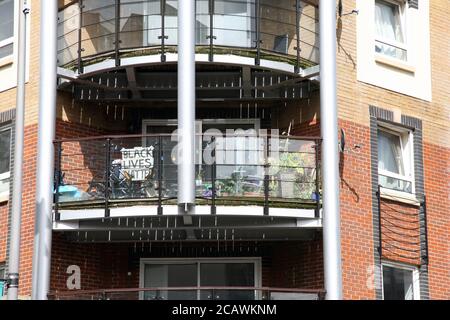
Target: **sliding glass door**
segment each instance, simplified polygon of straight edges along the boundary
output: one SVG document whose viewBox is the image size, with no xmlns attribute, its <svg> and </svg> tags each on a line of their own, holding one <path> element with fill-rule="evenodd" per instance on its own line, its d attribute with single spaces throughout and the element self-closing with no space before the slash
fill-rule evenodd
<svg viewBox="0 0 450 320">
<path fill-rule="evenodd" d="M 241 288 L 252 288 L 260 286 L 260 278 L 259 280 L 260 268 L 259 259 L 229 259 L 225 260 L 217 259 L 187 259 L 179 260 L 143 259 L 141 262 L 141 287 L 154 289 L 156 290 L 147 291 L 142 295 L 142 299 L 149 300 L 251 300 L 257 299 L 257 294 L 255 290 L 245 290 Z"/>
</svg>

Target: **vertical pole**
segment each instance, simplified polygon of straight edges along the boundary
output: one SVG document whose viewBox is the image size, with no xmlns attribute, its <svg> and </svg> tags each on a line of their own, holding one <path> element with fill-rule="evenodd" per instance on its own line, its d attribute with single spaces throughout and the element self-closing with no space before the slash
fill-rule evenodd
<svg viewBox="0 0 450 320">
<path fill-rule="evenodd" d="M 211 210 L 211 214 L 214 215 L 217 213 L 216 210 L 216 199 L 217 195 L 216 184 L 216 178 L 217 168 L 216 163 L 217 165 L 216 156 L 216 139 L 213 135 L 211 143 L 213 144 L 212 154 L 213 162 L 211 165 L 211 175 L 212 193 L 211 198 L 212 196 Z"/>
<path fill-rule="evenodd" d="M 180 208 L 180 213 L 189 213 L 193 212 L 195 203 L 195 104 L 196 97 L 195 86 L 195 0 L 185 0 L 177 2 L 179 6 L 178 23 L 178 129 L 178 204 Z"/>
<path fill-rule="evenodd" d="M 321 141 L 320 140 L 316 140 L 315 145 L 315 160 L 316 178 L 315 176 L 316 182 L 315 186 L 316 200 L 316 209 L 315 216 L 316 218 L 320 218 L 320 203 L 321 199 L 320 192 L 320 172 L 319 153 L 319 149 L 321 145 Z"/>
<path fill-rule="evenodd" d="M 110 184 L 111 178 L 111 140 L 109 137 L 106 141 L 106 145 L 105 168 L 105 190 L 104 194 L 105 200 L 105 218 L 107 218 L 110 216 L 109 203 L 110 194 L 111 182 Z"/>
<path fill-rule="evenodd" d="M 121 40 L 120 39 L 120 0 L 115 0 L 115 43 L 114 41 L 115 49 L 115 66 L 118 67 L 120 66 L 120 60 L 119 53 Z"/>
<path fill-rule="evenodd" d="M 58 0 L 40 1 L 40 12 L 41 16 L 40 27 L 40 89 L 39 112 L 38 147 L 36 174 L 36 217 L 35 246 L 33 264 L 33 283 L 37 286 L 33 288 L 33 299 L 46 300 L 49 289 L 50 279 L 52 228 L 52 215 L 54 168 L 54 147 L 53 143 L 55 136 L 56 102 L 57 68 L 57 26 Z"/>
<path fill-rule="evenodd" d="M 163 163 L 163 140 L 162 136 L 159 136 L 158 139 L 158 205 L 157 214 L 159 215 L 163 215 L 162 200 L 162 191 L 163 185 L 162 181 L 163 175 L 162 177 Z"/>
<path fill-rule="evenodd" d="M 166 4 L 166 0 L 162 0 L 161 3 L 161 36 L 157 37 L 161 40 L 161 62 L 166 62 L 165 47 L 165 40 L 169 38 L 165 34 L 165 20 Z"/>
<path fill-rule="evenodd" d="M 324 256 L 324 268 L 326 296 L 327 300 L 342 300 L 342 282 L 340 226 L 339 171 L 337 104 L 336 63 L 336 5 L 335 1 L 325 0 L 320 0 L 319 8 L 320 22 L 320 87 L 321 115 L 320 119 L 323 138 L 322 153 L 323 195 L 323 226 Z"/>
<path fill-rule="evenodd" d="M 209 40 L 209 44 L 210 48 L 209 49 L 209 61 L 212 62 L 214 61 L 214 51 L 213 53 L 214 47 L 214 41 L 216 38 L 214 35 L 214 18 L 215 6 L 214 0 L 209 0 L 209 7 L 210 27 L 210 33 L 208 37 L 207 37 Z"/>
<path fill-rule="evenodd" d="M 269 214 L 269 178 L 270 180 L 269 174 L 270 166 L 269 159 L 270 149 L 269 151 L 270 145 L 270 137 L 268 134 L 265 138 L 265 152 L 264 157 L 265 155 L 264 168 L 264 209 L 263 214 L 266 216 L 270 215 Z"/>
<path fill-rule="evenodd" d="M 15 130 L 15 138 L 14 159 L 12 199 L 11 220 L 11 233 L 9 253 L 8 280 L 8 300 L 17 300 L 18 296 L 19 282 L 20 251 L 21 231 L 22 192 L 23 160 L 24 134 L 25 93 L 26 69 L 26 24 L 27 16 L 29 12 L 29 8 L 26 0 L 20 1 L 19 32 L 18 60 L 17 67 L 17 95 L 16 99 L 17 103 L 16 109 Z"/>
<path fill-rule="evenodd" d="M 297 59 L 296 61 L 295 72 L 298 73 L 300 72 L 300 54 L 301 50 L 300 45 L 300 0 L 296 0 L 296 5 L 295 3 L 296 11 L 296 58 Z"/>
<path fill-rule="evenodd" d="M 256 38 L 255 43 L 256 41 L 256 52 L 257 50 L 255 61 L 255 65 L 260 65 L 261 51 L 261 21 L 260 12 L 261 14 L 260 5 L 260 0 L 255 0 L 255 12 Z"/>
<path fill-rule="evenodd" d="M 82 54 L 83 50 L 82 45 L 82 37 L 83 17 L 83 10 L 84 6 L 83 4 L 83 0 L 79 0 L 79 18 L 78 37 L 78 51 L 77 49 L 78 57 L 78 73 L 81 74 L 83 73 Z"/>
<path fill-rule="evenodd" d="M 62 175 L 61 167 L 62 151 L 62 143 L 63 142 L 59 141 L 55 144 L 57 144 L 57 164 L 56 173 L 55 194 L 55 198 L 54 202 L 55 202 L 54 206 L 55 216 L 55 221 L 60 221 L 59 202 L 59 188 L 61 183 Z"/>
</svg>

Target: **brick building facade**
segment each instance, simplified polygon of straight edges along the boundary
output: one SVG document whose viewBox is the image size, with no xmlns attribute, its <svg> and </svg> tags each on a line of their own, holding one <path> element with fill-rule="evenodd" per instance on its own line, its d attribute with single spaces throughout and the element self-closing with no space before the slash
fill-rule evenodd
<svg viewBox="0 0 450 320">
<path fill-rule="evenodd" d="M 399 1 L 401 14 L 426 20 L 425 35 L 417 35 L 418 42 L 428 34 L 429 59 L 421 54 L 408 61 L 386 61 L 386 57 L 368 57 L 361 40 L 371 28 L 362 27 L 367 17 L 373 17 L 368 11 L 395 5 L 396 1 L 343 0 L 344 14 L 356 8 L 360 13 L 338 16 L 337 90 L 340 137 L 345 146 L 340 155 L 340 186 L 343 295 L 345 299 L 383 299 L 396 272 L 411 272 L 413 294 L 409 298 L 450 299 L 449 212 L 450 116 L 450 43 L 446 25 L 450 15 L 449 1 L 418 1 L 418 9 L 408 1 Z M 302 212 L 286 217 L 276 211 L 281 209 L 271 203 L 268 217 L 248 218 L 246 210 L 262 211 L 250 201 L 238 207 L 223 220 L 194 220 L 200 227 L 192 231 L 196 238 L 174 240 L 182 220 L 164 214 L 147 217 L 138 207 L 122 201 L 117 207 L 111 207 L 112 216 L 103 216 L 104 205 L 97 202 L 60 204 L 54 211 L 64 218 L 54 223 L 50 291 L 66 291 L 70 265 L 80 267 L 81 290 L 138 288 L 145 284 L 146 263 L 171 265 L 170 260 L 221 262 L 255 261 L 254 278 L 247 285 L 255 287 L 322 290 L 324 286 L 321 216 L 315 217 L 309 199 L 297 199 L 296 208 Z M 103 9 L 86 0 L 83 9 L 90 19 L 82 20 L 78 1 L 60 0 L 59 84 L 57 98 L 56 138 L 62 148 L 59 161 L 57 143 L 55 157 L 61 164 L 64 183 L 86 193 L 92 182 L 103 174 L 105 136 L 113 140 L 120 134 L 122 146 L 144 138 L 145 134 L 165 133 L 162 123 L 176 118 L 176 99 L 171 96 L 169 75 L 176 74 L 169 31 L 166 64 L 159 57 L 160 51 L 136 46 L 133 41 L 125 42 L 117 66 L 113 41 L 115 36 L 98 29 L 112 21 L 127 20 L 134 28 L 122 22 L 121 38 L 135 37 L 141 21 L 134 15 L 139 8 L 123 7 L 123 17 L 114 17 L 114 1 L 103 1 Z M 214 60 L 207 63 L 208 47 L 202 42 L 196 54 L 202 55 L 197 72 L 206 76 L 196 81 L 209 81 L 224 89 L 211 92 L 198 90 L 197 118 L 203 121 L 204 128 L 213 126 L 211 119 L 229 119 L 232 126 L 256 123 L 255 128 L 274 129 L 294 138 L 321 137 L 318 78 L 314 71 L 317 66 L 318 1 L 299 1 L 304 9 L 300 24 L 302 44 L 296 41 L 295 1 L 283 1 L 277 6 L 262 0 L 249 2 L 248 9 L 259 3 L 263 14 L 247 9 L 250 21 L 261 19 L 263 44 L 260 64 L 243 67 L 242 57 L 254 61 L 254 50 L 226 51 L 237 44 L 217 43 Z M 39 96 L 39 58 L 40 2 L 33 0 L 29 28 L 29 68 L 26 89 L 26 121 L 23 177 L 24 181 L 21 240 L 20 295 L 25 298 L 31 296 L 33 243 L 34 239 L 35 189 Z M 385 178 L 379 167 L 380 157 L 384 157 L 380 137 L 383 132 L 400 137 L 402 148 L 412 158 L 410 167 L 404 167 L 413 176 L 411 191 L 408 183 L 396 177 L 395 186 L 406 189 L 401 192 L 391 192 L 386 186 L 392 177 Z M 17 51 L 15 47 L 12 57 L 0 60 L 0 128 L 11 128 L 11 148 L 14 148 L 15 83 L 8 75 L 14 74 Z M 0 264 L 7 270 L 11 190 L 0 199 Z M 80 29 L 86 52 L 81 58 L 84 75 L 79 64 L 77 34 Z M 418 83 L 415 94 L 401 86 L 401 81 L 410 81 L 413 88 Z M 223 63 L 219 55 L 228 55 L 238 60 Z M 262 89 L 270 81 L 280 92 Z M 234 81 L 240 82 L 238 98 L 234 97 Z M 294 66 L 312 74 L 295 75 Z M 147 59 L 131 63 L 134 53 Z M 411 53 L 416 44 L 411 40 L 405 50 Z M 303 45 L 302 54 L 296 57 L 297 44 Z M 97 14 L 103 15 L 105 20 L 94 24 Z M 166 13 L 169 25 L 174 13 Z M 100 40 L 93 40 L 93 27 Z M 134 199 L 141 207 L 149 204 Z M 160 91 L 148 89 L 159 84 Z M 168 201 L 163 213 L 171 209 Z M 236 40 L 244 36 L 235 32 Z M 226 203 L 219 208 L 234 207 Z M 11 173 L 14 162 L 11 151 Z M 365 68 L 370 61 L 372 69 Z"/>
</svg>

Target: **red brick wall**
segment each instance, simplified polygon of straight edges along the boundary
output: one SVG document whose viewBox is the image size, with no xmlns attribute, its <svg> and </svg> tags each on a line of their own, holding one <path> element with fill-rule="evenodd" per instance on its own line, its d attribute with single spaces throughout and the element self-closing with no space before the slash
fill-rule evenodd
<svg viewBox="0 0 450 320">
<path fill-rule="evenodd" d="M 324 289 L 323 259 L 322 239 L 310 241 L 286 243 L 277 246 L 273 251 L 273 255 L 271 258 L 271 266 L 266 271 L 270 273 L 265 281 L 263 280 L 263 284 L 272 287 L 292 288 L 313 289 Z"/>
<path fill-rule="evenodd" d="M 141 257 L 180 257 L 177 247 L 174 254 L 166 244 L 154 245 L 153 251 L 149 252 L 148 244 L 143 250 L 141 245 L 137 243 L 135 251 L 134 244 L 89 244 L 68 242 L 61 234 L 55 233 L 53 237 L 51 290 L 67 290 L 66 282 L 69 276 L 66 272 L 69 265 L 78 265 L 81 270 L 81 290 L 112 288 L 139 288 L 139 261 Z M 220 249 L 221 254 L 217 252 L 217 245 L 209 243 L 183 244 L 185 254 L 181 254 L 181 257 L 228 257 L 251 256 L 262 257 L 262 285 L 274 287 L 318 289 L 323 289 L 323 264 L 321 239 L 312 241 L 259 244 L 257 253 L 254 249 L 253 243 L 236 243 L 234 252 L 225 253 L 225 248 L 223 243 Z M 228 242 L 228 250 L 232 252 L 232 244 Z"/>
<path fill-rule="evenodd" d="M 25 138 L 23 176 L 22 209 L 21 247 L 20 280 L 20 295 L 31 295 L 32 268 L 32 262 L 34 239 L 34 224 L 36 201 L 35 202 L 36 182 L 36 171 L 37 139 L 37 125 L 32 125 L 25 128 L 24 136 Z"/>
<path fill-rule="evenodd" d="M 450 299 L 450 204 L 450 150 L 438 146 L 425 143 L 424 147 L 425 189 L 427 197 L 428 236 L 429 250 L 429 286 L 431 299 Z"/>
<path fill-rule="evenodd" d="M 369 271 L 374 265 L 374 254 L 372 212 L 371 161 L 370 136 L 369 128 L 348 121 L 340 120 L 338 125 L 346 131 L 346 152 L 341 154 L 340 167 L 341 233 L 343 280 L 344 299 L 375 299 L 375 290 L 368 285 Z M 361 147 L 355 149 L 355 145 Z"/>
<path fill-rule="evenodd" d="M 8 204 L 9 203 L 5 202 L 1 204 L 0 205 L 0 263 L 1 263 L 5 262 L 6 258 L 8 229 Z"/>
</svg>

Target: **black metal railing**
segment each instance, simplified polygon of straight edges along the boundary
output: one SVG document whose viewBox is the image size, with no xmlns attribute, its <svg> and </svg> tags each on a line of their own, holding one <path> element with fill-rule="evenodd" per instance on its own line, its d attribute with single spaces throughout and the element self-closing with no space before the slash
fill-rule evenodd
<svg viewBox="0 0 450 320">
<path fill-rule="evenodd" d="M 63 291 L 57 291 L 51 292 L 48 296 L 49 300 L 163 300 L 167 301 L 174 300 L 323 300 L 326 292 L 322 289 L 306 289 L 255 287 L 162 287 L 160 288 L 139 288 L 117 289 L 89 290 Z"/>
<path fill-rule="evenodd" d="M 303 65 L 316 65 L 319 61 L 318 34 L 318 7 L 309 1 L 295 0 L 281 0 L 276 2 L 268 0 L 196 0 L 196 43 L 198 52 L 208 54 L 210 62 L 214 60 L 214 54 L 227 52 L 254 58 L 257 66 L 262 58 L 288 62 L 294 65 L 297 73 Z M 104 57 L 114 59 L 116 66 L 120 66 L 121 59 L 139 54 L 159 54 L 162 63 L 166 61 L 166 53 L 177 51 L 177 32 L 178 0 L 140 0 L 132 1 L 110 0 L 99 1 L 95 0 L 78 0 L 60 8 L 58 30 L 58 65 L 78 70 L 82 74 L 85 65 Z"/>
<path fill-rule="evenodd" d="M 195 184 L 197 204 L 211 206 L 211 214 L 215 214 L 217 206 L 255 205 L 262 207 L 265 215 L 269 215 L 271 208 L 293 208 L 314 209 L 318 218 L 321 204 L 319 154 L 321 139 L 308 137 L 293 137 L 262 135 L 258 136 L 237 133 L 227 136 L 197 135 Z M 169 135 L 129 135 L 123 136 L 93 137 L 78 139 L 67 139 L 55 141 L 56 156 L 54 197 L 55 219 L 60 219 L 60 208 L 78 208 L 82 206 L 93 208 L 105 208 L 105 218 L 109 216 L 111 206 L 129 205 L 131 203 L 149 203 L 158 207 L 158 214 L 162 215 L 165 205 L 176 204 L 178 184 L 177 179 L 177 139 Z"/>
</svg>

